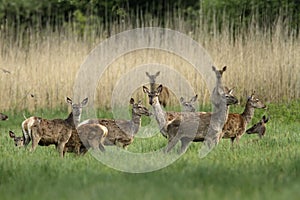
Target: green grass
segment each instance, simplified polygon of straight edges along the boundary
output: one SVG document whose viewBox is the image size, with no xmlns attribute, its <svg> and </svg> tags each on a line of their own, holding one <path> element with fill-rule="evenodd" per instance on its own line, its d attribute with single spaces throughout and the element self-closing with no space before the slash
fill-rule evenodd
<svg viewBox="0 0 300 200">
<path fill-rule="evenodd" d="M 300 147 L 300 121 L 299 102 L 292 102 L 288 104 L 276 105 L 270 103 L 268 111 L 259 110 L 255 113 L 254 124 L 264 114 L 269 114 L 271 118 L 267 126 L 266 137 L 259 141 L 257 135 L 243 135 L 239 145 L 232 149 L 230 147 L 230 140 L 222 140 L 218 146 L 204 159 L 199 159 L 198 154 L 201 143 L 193 143 L 185 154 L 170 166 L 154 172 L 139 174 L 133 174 L 117 171 L 102 164 L 89 154 L 80 157 L 68 153 L 64 159 L 60 159 L 54 147 L 38 147 L 35 152 L 31 153 L 27 149 L 14 147 L 13 142 L 8 135 L 8 130 L 14 130 L 20 135 L 20 124 L 23 118 L 21 113 L 11 113 L 10 121 L 0 122 L 0 191 L 1 199 L 117 199 L 257 199 L 298 199 L 300 195 Z M 164 146 L 167 141 L 158 133 L 156 136 L 150 139 L 143 139 L 137 138 L 127 150 L 134 151 L 146 151 Z M 43 116 L 50 118 L 66 116 L 66 111 L 44 111 Z M 240 112 L 243 107 L 232 107 L 232 111 Z"/>
</svg>

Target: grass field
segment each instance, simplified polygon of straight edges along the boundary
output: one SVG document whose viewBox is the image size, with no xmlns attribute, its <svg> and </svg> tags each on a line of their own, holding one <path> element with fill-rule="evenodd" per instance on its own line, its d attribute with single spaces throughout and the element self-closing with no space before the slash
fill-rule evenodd
<svg viewBox="0 0 300 200">
<path fill-rule="evenodd" d="M 54 147 L 38 147 L 33 154 L 23 148 L 16 148 L 8 135 L 8 130 L 14 130 L 20 135 L 20 124 L 23 118 L 21 113 L 10 113 L 10 120 L 1 122 L 0 134 L 0 191 L 1 199 L 117 199 L 273 199 L 298 199 L 300 192 L 300 151 L 299 144 L 300 140 L 299 131 L 300 122 L 299 101 L 294 101 L 287 104 L 268 104 L 268 111 L 257 110 L 252 123 L 256 122 L 263 114 L 269 114 L 271 118 L 267 126 L 267 132 L 263 140 L 258 140 L 258 135 L 244 135 L 239 144 L 232 151 L 229 140 L 223 140 L 205 159 L 199 159 L 198 153 L 201 143 L 193 143 L 185 154 L 170 166 L 154 172 L 138 174 L 133 174 L 117 171 L 102 164 L 89 154 L 79 157 L 69 153 L 63 160 L 59 157 Z M 156 136 L 150 139 L 136 139 L 133 144 L 129 146 L 128 151 L 139 151 L 142 144 L 145 151 L 152 149 L 152 145 L 165 146 L 166 140 L 158 133 Z M 66 111 L 53 111 L 45 110 L 39 112 L 39 115 L 49 118 L 66 116 Z M 242 106 L 232 107 L 231 112 L 241 112 Z"/>
<path fill-rule="evenodd" d="M 80 37 L 72 22 L 66 22 L 64 27 L 23 27 L 15 28 L 9 23 L 0 28 L 0 110 L 11 118 L 7 121 L 0 121 L 0 200 L 29 199 L 184 199 L 270 199 L 274 200 L 289 199 L 299 199 L 300 193 L 300 81 L 300 37 L 294 32 L 289 32 L 283 16 L 276 21 L 271 28 L 258 27 L 255 20 L 246 28 L 232 32 L 231 21 L 223 22 L 222 33 L 217 30 L 217 22 L 209 22 L 209 19 L 201 18 L 192 23 L 175 14 L 172 18 L 164 19 L 165 27 L 187 35 L 204 47 L 217 67 L 228 66 L 223 82 L 226 86 L 235 87 L 235 94 L 244 106 L 246 97 L 254 90 L 260 99 L 268 105 L 268 111 L 256 111 L 252 124 L 257 122 L 264 113 L 270 115 L 266 136 L 260 141 L 257 135 L 243 135 L 239 145 L 230 149 L 230 140 L 224 140 L 203 160 L 197 156 L 202 143 L 193 143 L 185 154 L 170 166 L 150 173 L 133 174 L 117 171 L 101 163 L 91 155 L 79 156 L 68 153 L 62 160 L 54 147 L 39 147 L 32 153 L 24 148 L 16 148 L 8 134 L 9 129 L 15 131 L 17 135 L 21 135 L 20 125 L 23 120 L 23 112 L 27 116 L 34 115 L 46 118 L 63 118 L 67 116 L 67 107 L 63 98 L 67 96 L 73 97 L 73 86 L 78 70 L 91 50 L 107 38 L 108 31 L 113 35 L 131 29 L 141 27 L 161 27 L 160 18 L 146 17 L 143 21 L 138 18 L 132 21 L 119 23 L 112 22 L 109 30 L 102 30 L 100 35 L 92 32 L 99 29 L 99 24 L 91 24 Z M 154 51 L 147 49 L 141 49 L 116 58 L 105 72 L 97 87 L 97 92 L 94 97 L 95 105 L 102 117 L 112 117 L 111 108 L 112 91 L 124 74 L 138 66 L 150 63 L 158 63 L 169 66 L 190 81 L 191 86 L 199 96 L 198 101 L 201 112 L 209 102 L 209 95 L 203 79 L 190 70 L 190 63 L 168 52 Z M 166 141 L 158 132 L 154 137 L 147 139 L 138 138 L 127 149 L 132 152 L 147 152 L 166 145 Z M 243 107 L 238 106 L 231 108 L 231 112 L 241 112 Z M 169 106 L 175 108 L 179 104 L 172 99 Z M 160 80 L 170 74 L 161 72 Z M 183 46 L 184 51 L 190 50 Z M 147 120 L 142 124 L 147 125 Z"/>
</svg>

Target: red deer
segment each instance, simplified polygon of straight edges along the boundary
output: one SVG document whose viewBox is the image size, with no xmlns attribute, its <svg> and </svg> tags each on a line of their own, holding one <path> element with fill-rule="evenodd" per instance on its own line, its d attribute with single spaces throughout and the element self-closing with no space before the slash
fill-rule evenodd
<svg viewBox="0 0 300 200">
<path fill-rule="evenodd" d="M 232 146 L 234 142 L 234 140 L 236 140 L 237 144 L 244 133 L 245 133 L 247 125 L 251 120 L 254 114 L 255 108 L 261 108 L 265 109 L 266 105 L 259 100 L 259 99 L 255 97 L 254 92 L 247 100 L 247 102 L 245 106 L 245 108 L 242 114 L 234 113 L 230 113 L 226 122 L 223 128 L 221 137 L 226 138 L 230 138 L 232 142 Z"/>
<path fill-rule="evenodd" d="M 135 103 L 133 98 L 130 99 L 130 103 L 132 106 L 132 116 L 131 120 L 125 120 L 103 119 L 90 119 L 86 120 L 79 125 L 90 124 L 99 124 L 107 128 L 108 129 L 108 133 L 104 141 L 104 145 L 114 145 L 119 146 L 124 148 L 131 144 L 133 142 L 135 134 L 137 133 L 141 125 L 141 116 L 144 115 L 149 116 L 150 114 L 147 108 L 142 105 L 140 100 L 138 103 Z"/>
<path fill-rule="evenodd" d="M 156 119 L 158 123 L 162 135 L 168 139 L 168 145 L 165 152 L 169 152 L 176 144 L 180 139 L 181 143 L 181 148 L 180 153 L 185 152 L 190 142 L 202 142 L 207 139 L 214 144 L 218 143 L 218 136 L 226 120 L 228 113 L 228 106 L 234 104 L 238 102 L 237 98 L 230 93 L 233 91 L 224 91 L 221 81 L 222 73 L 226 70 L 226 66 L 221 70 L 216 70 L 213 66 L 213 70 L 216 74 L 217 78 L 217 85 L 214 90 L 212 96 L 212 102 L 215 108 L 215 109 L 212 113 L 200 112 L 165 112 L 162 108 L 158 100 L 159 95 L 162 90 L 162 85 L 159 86 L 154 92 L 150 91 L 147 87 L 143 87 L 144 92 L 148 94 L 149 100 L 149 104 L 152 105 Z M 224 107 L 221 106 L 225 103 Z M 206 136 L 210 133 L 209 137 Z"/>
<path fill-rule="evenodd" d="M 78 128 L 77 126 L 77 131 L 80 138 L 85 148 L 89 149 L 90 147 L 94 150 L 100 150 L 103 152 L 105 151 L 104 144 L 105 138 L 106 138 L 108 133 L 108 129 L 104 126 L 99 124 L 88 124 L 82 123 L 84 124 L 79 124 Z"/>
<path fill-rule="evenodd" d="M 146 74 L 148 77 L 150 81 L 150 91 L 154 92 L 153 91 L 160 85 L 156 84 L 156 78 L 159 76 L 160 72 L 159 70 L 158 72 L 155 72 L 157 73 L 152 75 L 147 72 L 146 73 Z M 159 101 L 162 106 L 165 107 L 166 107 L 168 99 L 169 99 L 169 90 L 165 87 L 164 87 L 159 97 Z"/>
<path fill-rule="evenodd" d="M 265 114 L 260 121 L 252 126 L 252 127 L 246 130 L 246 133 L 249 134 L 258 134 L 261 139 L 265 134 L 266 128 L 266 124 L 269 120 L 269 117 L 266 118 Z"/>
<path fill-rule="evenodd" d="M 0 113 L 0 120 L 5 121 L 3 120 L 8 120 L 8 116 L 2 113 Z"/>
<path fill-rule="evenodd" d="M 186 100 L 182 97 L 180 98 L 180 102 L 182 106 L 184 111 L 187 112 L 195 112 L 196 110 L 194 106 L 195 101 L 196 102 L 198 96 L 196 93 L 196 95 L 189 100 L 190 101 L 184 101 Z"/>
<path fill-rule="evenodd" d="M 13 133 L 15 132 L 9 131 L 9 135 L 14 141 L 15 146 L 20 147 L 24 146 L 24 137 L 22 136 L 17 136 Z"/>
<path fill-rule="evenodd" d="M 76 131 L 75 127 L 75 123 L 79 122 L 80 116 L 78 113 L 81 113 L 82 107 L 87 104 L 88 98 L 84 99 L 80 104 L 73 104 L 71 99 L 67 97 L 67 102 L 72 105 L 72 111 L 69 115 L 67 119 L 54 119 L 50 120 L 37 117 L 33 116 L 27 119 L 22 122 L 23 141 L 23 145 L 26 146 L 32 141 L 32 146 L 30 151 L 34 151 L 37 145 L 44 146 L 48 146 L 54 144 L 62 158 L 64 156 L 65 148 L 66 143 L 68 142 L 74 130 Z M 14 133 L 10 130 L 10 136 L 15 140 L 16 138 Z M 77 118 L 73 118 L 73 112 L 76 113 Z M 81 148 L 78 145 L 77 149 Z M 19 144 L 21 147 L 21 141 Z"/>
</svg>

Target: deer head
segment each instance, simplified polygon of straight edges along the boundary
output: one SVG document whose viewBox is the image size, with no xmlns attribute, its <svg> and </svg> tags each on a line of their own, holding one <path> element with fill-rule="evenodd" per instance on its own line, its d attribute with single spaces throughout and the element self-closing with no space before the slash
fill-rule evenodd
<svg viewBox="0 0 300 200">
<path fill-rule="evenodd" d="M 81 115 L 82 109 L 82 108 L 86 106 L 88 102 L 88 98 L 85 98 L 81 103 L 77 104 L 73 103 L 72 99 L 68 97 L 66 98 L 66 102 L 72 106 L 72 112 L 74 116 L 79 117 Z"/>
<path fill-rule="evenodd" d="M 160 71 L 157 71 L 159 72 L 155 72 L 157 73 L 152 75 L 147 72 L 146 73 L 146 74 L 149 78 L 151 84 L 152 82 L 152 84 L 156 82 L 157 75 L 158 77 L 160 73 Z"/>
<path fill-rule="evenodd" d="M 186 100 L 182 97 L 180 98 L 180 102 L 183 107 L 184 111 L 189 112 L 195 112 L 196 108 L 195 110 L 194 104 L 196 101 L 198 96 L 197 94 L 188 101 L 184 101 Z"/>
<path fill-rule="evenodd" d="M 219 79 L 223 76 L 222 75 L 226 70 L 227 66 L 224 66 L 221 70 L 217 70 L 215 66 L 212 66 L 212 69 L 216 74 L 217 79 Z"/>
<path fill-rule="evenodd" d="M 138 101 L 138 103 L 135 103 L 133 98 L 131 98 L 130 100 L 130 104 L 134 107 L 133 108 L 132 110 L 133 114 L 141 116 L 142 115 L 150 116 L 150 113 L 148 109 L 142 105 L 141 101 Z"/>
<path fill-rule="evenodd" d="M 2 113 L 0 113 L 0 120 L 4 120 L 3 121 L 8 119 L 8 116 Z"/>
<path fill-rule="evenodd" d="M 238 104 L 238 99 L 231 93 L 233 93 L 233 89 L 235 88 L 228 89 L 227 87 L 224 87 L 225 96 L 226 98 L 226 102 L 227 106 L 231 105 Z"/>
<path fill-rule="evenodd" d="M 261 108 L 265 109 L 267 108 L 265 104 L 261 102 L 258 98 L 255 97 L 255 92 L 253 92 L 249 98 L 248 96 L 247 105 L 248 103 L 251 107 L 256 108 Z"/>
<path fill-rule="evenodd" d="M 265 115 L 264 115 L 260 121 L 252 126 L 252 127 L 246 130 L 246 133 L 249 134 L 258 134 L 261 139 L 265 134 L 266 128 L 265 124 L 269 121 L 269 116 L 267 119 Z"/>
<path fill-rule="evenodd" d="M 9 136 L 14 140 L 15 146 L 20 147 L 24 146 L 24 137 L 22 136 L 23 137 L 18 136 L 18 137 L 13 133 L 15 132 L 9 131 Z"/>
<path fill-rule="evenodd" d="M 150 105 L 154 105 L 159 104 L 158 96 L 159 96 L 163 88 L 163 87 L 164 86 L 160 85 L 155 89 L 157 90 L 151 91 L 145 86 L 143 86 L 143 89 L 144 93 L 148 94 L 149 99 L 149 103 Z"/>
</svg>

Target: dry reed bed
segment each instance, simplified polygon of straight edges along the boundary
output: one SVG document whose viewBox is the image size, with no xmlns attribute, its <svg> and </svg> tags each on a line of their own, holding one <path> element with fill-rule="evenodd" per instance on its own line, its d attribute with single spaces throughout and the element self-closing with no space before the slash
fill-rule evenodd
<svg viewBox="0 0 300 200">
<path fill-rule="evenodd" d="M 76 39 L 76 34 L 62 34 L 50 33 L 42 37 L 30 34 L 29 46 L 25 48 L 10 41 L 8 44 L 0 34 L 0 68 L 5 69 L 12 73 L 0 73 L 0 111 L 12 109 L 20 110 L 25 109 L 33 110 L 37 108 L 52 108 L 65 106 L 64 97 L 73 95 L 73 84 L 78 70 L 88 54 L 104 38 L 93 38 L 93 43 Z M 189 34 L 205 48 L 212 58 L 216 66 L 220 67 L 224 65 L 228 65 L 228 71 L 224 77 L 224 83 L 230 87 L 236 86 L 235 94 L 243 99 L 253 90 L 257 91 L 258 95 L 265 101 L 277 102 L 300 98 L 300 38 L 284 33 L 282 25 L 278 24 L 275 32 L 271 34 L 257 30 L 238 35 L 234 42 L 231 35 L 225 31 L 221 34 L 207 34 L 204 30 L 196 29 L 194 34 L 189 32 L 180 22 L 176 30 Z M 205 84 L 200 75 L 196 76 L 189 63 L 175 55 L 157 50 L 140 50 L 118 57 L 109 67 L 99 81 L 96 98 L 96 102 L 99 107 L 110 107 L 110 101 L 113 87 L 122 76 L 137 66 L 149 63 L 160 63 L 175 69 L 187 79 L 198 94 L 200 103 L 208 103 L 209 95 Z M 121 25 L 116 25 L 113 31 L 120 32 L 126 28 Z M 178 103 L 176 98 L 172 97 L 171 101 L 173 105 Z M 136 95 L 141 98 L 145 96 L 139 90 Z M 167 75 L 161 74 L 160 79 Z"/>
</svg>

